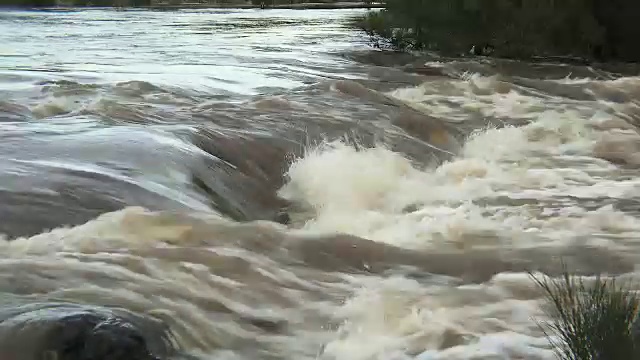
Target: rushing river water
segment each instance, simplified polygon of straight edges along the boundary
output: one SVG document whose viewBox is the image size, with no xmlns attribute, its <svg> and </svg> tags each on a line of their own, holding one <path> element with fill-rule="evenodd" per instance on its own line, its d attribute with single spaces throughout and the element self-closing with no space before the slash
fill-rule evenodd
<svg viewBox="0 0 640 360">
<path fill-rule="evenodd" d="M 365 37 L 346 26 L 348 19 L 362 10 L 87 11 L 0 12 L 0 232 L 6 235 L 0 250 L 0 292 L 31 301 L 63 301 L 126 309 L 168 325 L 180 354 L 200 359 L 383 360 L 420 359 L 553 359 L 553 353 L 538 324 L 545 319 L 539 290 L 526 271 L 558 275 L 560 257 L 578 274 L 621 274 L 632 279 L 640 257 L 640 134 L 640 79 L 586 67 L 465 59 L 421 59 L 370 51 Z M 7 334 L 0 322 L 0 353 L 9 359 L 40 359 L 30 338 Z"/>
</svg>

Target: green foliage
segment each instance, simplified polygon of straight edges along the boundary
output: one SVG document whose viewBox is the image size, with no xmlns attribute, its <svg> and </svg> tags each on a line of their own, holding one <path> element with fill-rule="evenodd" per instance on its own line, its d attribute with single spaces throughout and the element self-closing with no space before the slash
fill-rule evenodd
<svg viewBox="0 0 640 360">
<path fill-rule="evenodd" d="M 407 30 L 404 29 L 399 29 L 395 30 L 391 17 L 386 13 L 386 9 L 379 12 L 369 12 L 365 17 L 356 19 L 354 23 L 355 26 L 365 31 L 370 37 L 374 46 L 378 48 L 389 47 L 396 49 L 409 49 L 413 47 L 412 44 L 406 42 L 407 38 L 400 33 Z"/>
<path fill-rule="evenodd" d="M 640 49 L 633 42 L 640 34 L 637 26 L 633 25 L 640 21 L 640 1 L 622 0 L 386 0 L 385 9 L 379 12 L 371 12 L 358 22 L 359 27 L 371 35 L 376 45 L 382 40 L 396 50 L 436 50 L 446 54 L 456 55 L 467 52 L 475 45 L 490 44 L 495 48 L 497 56 L 519 58 L 562 55 L 587 58 L 608 57 L 620 58 L 624 60 L 640 60 Z"/>
<path fill-rule="evenodd" d="M 634 337 L 633 328 L 640 299 L 637 294 L 617 285 L 615 280 L 607 280 L 597 277 L 592 285 L 587 286 L 583 279 L 574 277 L 565 272 L 561 279 L 549 280 L 545 278 L 539 279 L 532 275 L 535 282 L 544 290 L 552 310 L 549 314 L 554 320 L 548 326 L 549 330 L 544 330 L 551 340 L 557 350 L 558 358 L 562 360 L 589 360 L 640 359 L 640 345 Z"/>
</svg>

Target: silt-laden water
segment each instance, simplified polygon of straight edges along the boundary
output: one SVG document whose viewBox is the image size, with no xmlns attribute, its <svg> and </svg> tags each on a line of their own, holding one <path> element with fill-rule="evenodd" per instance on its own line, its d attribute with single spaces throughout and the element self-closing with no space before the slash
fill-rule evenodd
<svg viewBox="0 0 640 360">
<path fill-rule="evenodd" d="M 364 36 L 348 27 L 348 19 L 363 10 L 253 10 L 147 11 L 76 10 L 70 11 L 6 11 L 0 13 L 0 232 L 7 236 L 0 246 L 0 290 L 8 295 L 123 308 L 166 323 L 182 353 L 201 359 L 429 360 L 434 359 L 553 359 L 553 353 L 537 322 L 545 320 L 540 295 L 526 271 L 558 275 L 560 257 L 577 273 L 591 275 L 600 272 L 633 278 L 640 259 L 640 134 L 640 78 L 594 68 L 476 59 L 415 58 L 371 51 Z M 18 336 L 9 341 L 13 347 L 24 341 L 25 359 L 33 344 Z"/>
</svg>

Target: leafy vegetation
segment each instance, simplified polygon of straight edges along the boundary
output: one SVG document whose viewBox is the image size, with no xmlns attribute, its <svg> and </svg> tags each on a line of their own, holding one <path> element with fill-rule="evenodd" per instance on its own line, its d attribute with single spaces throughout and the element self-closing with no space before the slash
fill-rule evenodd
<svg viewBox="0 0 640 360">
<path fill-rule="evenodd" d="M 640 36 L 640 27 L 635 25 L 640 21 L 640 2 L 629 0 L 386 0 L 385 9 L 378 12 L 370 12 L 357 22 L 357 26 L 368 33 L 376 46 L 392 48 L 398 50 L 433 50 L 448 54 L 466 53 L 474 46 L 492 45 L 496 56 L 516 58 L 526 58 L 534 56 L 571 56 L 597 60 L 611 59 L 631 61 L 640 61 L 640 49 L 634 41 Z"/>
<path fill-rule="evenodd" d="M 565 272 L 563 278 L 552 280 L 532 276 L 534 280 L 545 292 L 551 309 L 549 314 L 553 321 L 546 327 L 545 332 L 557 350 L 558 360 L 589 360 L 640 359 L 640 346 L 638 334 L 640 323 L 636 322 L 636 313 L 640 304 L 640 297 L 635 293 L 617 285 L 615 280 L 608 280 L 598 277 L 589 286 L 582 278 L 574 277 Z"/>
</svg>

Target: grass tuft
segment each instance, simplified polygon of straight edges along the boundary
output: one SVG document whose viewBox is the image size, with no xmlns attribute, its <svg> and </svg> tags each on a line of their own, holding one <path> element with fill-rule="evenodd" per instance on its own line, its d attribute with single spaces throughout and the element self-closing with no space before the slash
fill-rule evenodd
<svg viewBox="0 0 640 360">
<path fill-rule="evenodd" d="M 560 279 L 539 278 L 530 273 L 534 281 L 544 290 L 551 309 L 547 314 L 552 320 L 542 328 L 556 350 L 559 360 L 629 360 L 640 359 L 640 343 L 638 343 L 638 334 L 640 325 L 635 319 L 640 300 L 638 294 L 630 290 L 625 286 L 619 286 L 614 278 L 609 280 L 597 276 L 590 285 L 582 278 L 574 276 L 565 271 Z"/>
</svg>

